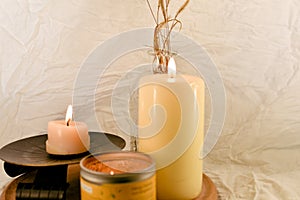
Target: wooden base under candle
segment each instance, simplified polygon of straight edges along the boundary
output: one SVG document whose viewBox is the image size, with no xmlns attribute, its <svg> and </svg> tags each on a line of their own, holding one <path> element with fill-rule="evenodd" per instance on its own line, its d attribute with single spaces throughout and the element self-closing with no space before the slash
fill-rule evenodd
<svg viewBox="0 0 300 200">
<path fill-rule="evenodd" d="M 75 164 L 76 165 L 70 165 L 68 169 L 68 175 L 67 180 L 70 185 L 67 191 L 67 195 L 66 200 L 80 200 L 80 194 L 79 196 L 80 190 L 79 181 L 79 173 L 80 169 L 79 165 Z M 31 172 L 23 175 L 12 181 L 12 182 L 7 185 L 0 197 L 0 200 L 15 200 L 16 198 L 16 189 L 19 182 L 25 182 L 29 183 L 34 181 L 35 175 L 36 172 Z M 211 180 L 207 175 L 203 174 L 203 178 L 202 191 L 200 195 L 195 199 L 193 200 L 217 200 L 218 196 L 216 188 L 214 184 Z"/>
</svg>

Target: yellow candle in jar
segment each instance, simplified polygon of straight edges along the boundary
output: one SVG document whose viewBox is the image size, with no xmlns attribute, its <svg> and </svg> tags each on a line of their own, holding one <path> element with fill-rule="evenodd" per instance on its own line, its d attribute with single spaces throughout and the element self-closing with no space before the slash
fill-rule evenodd
<svg viewBox="0 0 300 200">
<path fill-rule="evenodd" d="M 156 200 L 156 189 L 155 168 L 155 164 L 150 156 L 139 152 L 132 152 L 121 151 L 117 152 L 108 152 L 91 155 L 81 160 L 80 164 L 81 168 L 80 176 L 81 194 L 81 199 L 84 200 L 101 200 L 99 199 L 108 200 Z"/>
<path fill-rule="evenodd" d="M 200 156 L 203 144 L 204 120 L 204 90 L 205 88 L 203 80 L 198 77 L 182 75 L 171 76 L 167 74 L 157 74 L 143 77 L 140 81 L 139 96 L 139 150 L 150 154 L 155 160 L 157 164 L 157 195 L 159 200 L 193 199 L 200 194 L 202 186 L 202 160 Z"/>
<path fill-rule="evenodd" d="M 88 132 L 88 128 L 86 124 L 82 122 L 78 122 L 72 121 L 72 106 L 69 106 L 67 112 L 65 121 L 61 120 L 52 121 L 48 122 L 48 139 L 46 142 L 46 150 L 49 154 L 60 155 L 64 155 L 79 154 L 88 151 L 90 146 L 90 138 Z"/>
</svg>

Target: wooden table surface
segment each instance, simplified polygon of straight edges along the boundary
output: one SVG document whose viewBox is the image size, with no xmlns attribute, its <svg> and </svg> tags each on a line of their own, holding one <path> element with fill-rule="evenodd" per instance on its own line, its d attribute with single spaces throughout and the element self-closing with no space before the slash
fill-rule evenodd
<svg viewBox="0 0 300 200">
<path fill-rule="evenodd" d="M 68 189 L 67 188 L 66 199 L 69 200 L 80 200 L 80 184 L 79 180 L 80 172 L 80 166 L 77 164 L 72 164 L 74 165 L 69 165 L 68 169 L 68 173 L 67 180 L 70 185 Z M 29 183 L 33 182 L 35 175 L 36 172 L 31 172 L 23 175 L 17 178 L 10 183 L 6 187 L 1 195 L 0 200 L 15 200 L 16 198 L 16 189 L 19 182 L 28 183 Z M 217 200 L 218 196 L 216 188 L 214 184 L 211 180 L 207 175 L 203 174 L 203 180 L 202 191 L 198 198 L 194 199 L 195 200 Z"/>
</svg>

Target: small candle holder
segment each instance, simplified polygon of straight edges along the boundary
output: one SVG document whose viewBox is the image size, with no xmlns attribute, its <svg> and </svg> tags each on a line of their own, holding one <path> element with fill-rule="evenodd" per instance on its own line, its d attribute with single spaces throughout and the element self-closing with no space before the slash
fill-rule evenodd
<svg viewBox="0 0 300 200">
<path fill-rule="evenodd" d="M 79 199 L 79 191 L 75 189 L 74 193 L 76 193 L 75 198 L 70 193 L 66 192 L 74 189 L 74 183 L 67 180 L 68 172 L 68 166 L 78 164 L 83 157 L 88 154 L 64 155 L 49 155 L 49 153 L 45 151 L 46 147 L 47 134 L 44 134 L 18 140 L 6 145 L 0 149 L 0 159 L 4 161 L 4 170 L 8 176 L 15 178 L 7 187 L 4 191 L 5 199 L 15 199 L 19 200 L 24 199 L 60 199 L 77 200 L 77 195 Z M 91 139 L 90 149 L 88 153 L 92 153 L 104 151 L 115 151 L 123 149 L 126 144 L 125 140 L 118 136 L 107 133 L 97 132 L 88 132 Z M 74 182 L 78 188 L 79 180 Z M 2 195 L 0 193 L 0 199 L 2 199 Z"/>
</svg>

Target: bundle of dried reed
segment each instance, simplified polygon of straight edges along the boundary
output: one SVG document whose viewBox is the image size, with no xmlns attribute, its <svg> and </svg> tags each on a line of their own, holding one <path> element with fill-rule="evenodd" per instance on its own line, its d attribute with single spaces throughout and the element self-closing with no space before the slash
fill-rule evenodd
<svg viewBox="0 0 300 200">
<path fill-rule="evenodd" d="M 170 0 L 158 0 L 157 4 L 156 15 L 149 1 L 149 0 L 146 1 L 150 9 L 153 18 L 156 24 L 154 31 L 153 46 L 154 53 L 155 57 L 153 63 L 154 64 L 153 69 L 153 73 L 167 73 L 168 69 L 168 62 L 173 53 L 171 52 L 170 37 L 171 33 L 176 26 L 179 25 L 179 31 L 183 25 L 179 19 L 178 21 L 178 15 L 185 9 L 188 4 L 190 0 L 186 0 L 179 8 L 174 16 L 169 15 L 169 10 Z"/>
</svg>

